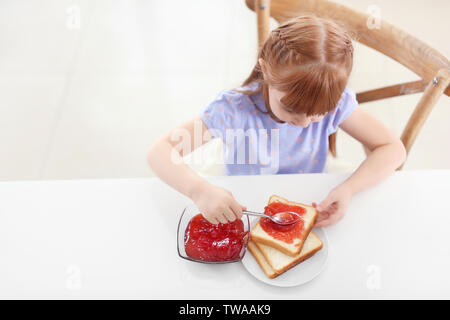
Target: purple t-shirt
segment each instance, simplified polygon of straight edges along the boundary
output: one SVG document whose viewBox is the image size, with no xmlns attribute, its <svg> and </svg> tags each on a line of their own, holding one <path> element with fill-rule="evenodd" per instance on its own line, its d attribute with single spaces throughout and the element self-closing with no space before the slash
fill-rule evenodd
<svg viewBox="0 0 450 320">
<path fill-rule="evenodd" d="M 267 111 L 262 93 L 250 96 L 246 94 L 231 90 L 225 90 L 219 93 L 214 101 L 207 105 L 201 113 L 201 118 L 208 128 L 213 137 L 222 139 L 224 143 L 224 175 L 284 174 L 293 173 L 319 173 L 324 171 L 328 150 L 328 136 L 336 131 L 338 127 L 349 115 L 357 105 L 355 94 L 347 87 L 341 97 L 335 110 L 329 113 L 320 121 L 311 123 L 307 128 L 274 121 L 269 114 L 260 112 L 260 110 Z M 254 82 L 247 86 L 239 88 L 241 90 L 253 90 L 258 88 L 260 82 Z"/>
</svg>

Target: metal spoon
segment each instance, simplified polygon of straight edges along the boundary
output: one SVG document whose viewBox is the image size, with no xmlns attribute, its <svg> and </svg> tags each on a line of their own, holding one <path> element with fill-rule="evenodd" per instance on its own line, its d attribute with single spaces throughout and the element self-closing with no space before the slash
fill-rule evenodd
<svg viewBox="0 0 450 320">
<path fill-rule="evenodd" d="M 264 217 L 269 219 L 275 223 L 282 225 L 290 225 L 296 223 L 298 220 L 303 219 L 298 213 L 292 212 L 281 212 L 277 213 L 272 216 L 267 215 L 263 213 L 255 212 L 246 210 L 241 213 L 254 216 Z M 290 214 L 291 216 L 288 218 L 286 217 L 286 213 Z M 295 216 L 296 217 L 292 217 L 292 215 Z"/>
</svg>

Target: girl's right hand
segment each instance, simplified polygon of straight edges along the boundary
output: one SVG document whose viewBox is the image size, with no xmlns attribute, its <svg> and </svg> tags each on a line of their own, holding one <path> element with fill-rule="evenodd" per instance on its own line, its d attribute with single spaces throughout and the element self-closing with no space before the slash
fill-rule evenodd
<svg viewBox="0 0 450 320">
<path fill-rule="evenodd" d="M 197 188 L 191 197 L 194 202 L 202 214 L 209 222 L 214 224 L 231 222 L 242 217 L 242 211 L 247 209 L 245 207 L 240 205 L 234 198 L 231 192 L 223 188 L 210 184 L 206 182 Z"/>
</svg>

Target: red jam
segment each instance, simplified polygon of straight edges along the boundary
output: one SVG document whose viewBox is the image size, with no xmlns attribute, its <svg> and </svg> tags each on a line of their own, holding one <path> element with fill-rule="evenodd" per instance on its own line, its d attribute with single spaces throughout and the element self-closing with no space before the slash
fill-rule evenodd
<svg viewBox="0 0 450 320">
<path fill-rule="evenodd" d="M 293 243 L 294 239 L 299 237 L 303 231 L 304 227 L 304 223 L 302 219 L 295 223 L 288 225 L 283 225 L 277 224 L 267 218 L 260 218 L 260 224 L 264 231 L 276 239 L 283 241 L 287 243 Z M 288 211 L 297 213 L 301 216 L 306 213 L 306 209 L 302 207 L 298 206 L 294 206 L 279 202 L 274 202 L 265 207 L 264 213 L 267 215 L 272 216 L 277 213 L 282 212 Z M 287 219 L 287 215 L 292 216 L 294 215 L 289 214 L 283 215 L 283 219 Z"/>
<path fill-rule="evenodd" d="M 209 222 L 199 213 L 191 219 L 186 229 L 184 241 L 186 254 L 190 257 L 197 260 L 213 262 L 228 261 L 238 260 L 244 245 L 244 237 L 248 234 L 244 229 L 244 225 L 242 220 L 238 219 L 230 223 L 215 225 Z"/>
</svg>

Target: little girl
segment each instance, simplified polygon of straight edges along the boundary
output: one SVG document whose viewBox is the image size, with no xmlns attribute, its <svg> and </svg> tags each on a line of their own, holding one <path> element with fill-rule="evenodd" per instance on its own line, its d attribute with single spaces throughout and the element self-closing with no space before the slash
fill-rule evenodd
<svg viewBox="0 0 450 320">
<path fill-rule="evenodd" d="M 400 139 L 379 121 L 358 107 L 354 92 L 346 87 L 353 63 L 353 49 L 350 37 L 343 29 L 331 21 L 308 15 L 291 19 L 272 31 L 260 51 L 257 62 L 250 75 L 240 88 L 222 91 L 198 116 L 174 129 L 161 138 L 151 149 L 148 155 L 148 161 L 155 174 L 172 187 L 192 199 L 208 221 L 215 224 L 229 222 L 240 218 L 245 207 L 237 202 L 229 191 L 209 183 L 184 164 L 181 157 L 214 138 L 222 138 L 225 148 L 225 174 L 233 175 L 299 173 L 323 172 L 329 148 L 334 151 L 334 141 L 328 137 L 340 128 L 367 147 L 372 152 L 349 178 L 334 188 L 320 204 L 312 203 L 319 213 L 315 227 L 333 224 L 344 216 L 352 195 L 379 182 L 393 173 L 406 160 L 406 151 Z M 179 137 L 183 138 L 179 144 Z"/>
</svg>

